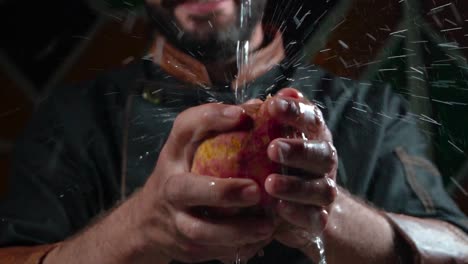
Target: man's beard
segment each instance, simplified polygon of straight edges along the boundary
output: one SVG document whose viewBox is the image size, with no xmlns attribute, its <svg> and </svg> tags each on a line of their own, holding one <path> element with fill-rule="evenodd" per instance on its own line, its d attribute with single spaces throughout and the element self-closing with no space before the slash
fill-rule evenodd
<svg viewBox="0 0 468 264">
<path fill-rule="evenodd" d="M 207 35 L 202 37 L 195 33 L 183 31 L 174 14 L 174 7 L 168 7 L 145 5 L 150 18 L 151 23 L 157 33 L 161 34 L 175 47 L 203 62 L 212 62 L 231 59 L 237 54 L 238 41 L 245 41 L 250 40 L 255 28 L 262 19 L 264 10 L 266 5 L 266 0 L 240 0 L 251 2 L 251 14 L 244 19 L 244 24 L 241 28 L 240 23 L 241 15 L 239 10 L 236 10 L 235 22 L 222 29 L 214 30 Z M 240 5 L 236 7 L 240 9 Z"/>
</svg>

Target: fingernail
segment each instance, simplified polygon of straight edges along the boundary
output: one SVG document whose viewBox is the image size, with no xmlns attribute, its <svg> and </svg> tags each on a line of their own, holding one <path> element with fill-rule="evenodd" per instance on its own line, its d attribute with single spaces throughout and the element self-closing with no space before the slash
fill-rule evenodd
<svg viewBox="0 0 468 264">
<path fill-rule="evenodd" d="M 238 106 L 230 106 L 225 109 L 224 108 L 223 114 L 225 117 L 232 118 L 237 118 L 244 112 L 243 108 L 242 108 Z"/>
<path fill-rule="evenodd" d="M 288 157 L 290 153 L 291 147 L 288 143 L 281 141 L 277 141 L 277 143 L 276 143 L 278 147 L 278 152 L 280 159 L 284 159 Z"/>
<path fill-rule="evenodd" d="M 286 100 L 282 99 L 278 99 L 277 102 L 279 109 L 284 112 L 288 110 L 289 106 L 289 104 Z"/>
<path fill-rule="evenodd" d="M 259 198 L 259 189 L 257 185 L 253 185 L 243 189 L 242 194 L 243 199 L 247 200 L 248 201 L 257 201 Z"/>
</svg>

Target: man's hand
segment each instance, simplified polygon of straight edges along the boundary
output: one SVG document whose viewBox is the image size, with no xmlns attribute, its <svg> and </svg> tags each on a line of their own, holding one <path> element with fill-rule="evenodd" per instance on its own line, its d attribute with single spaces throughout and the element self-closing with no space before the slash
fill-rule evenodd
<svg viewBox="0 0 468 264">
<path fill-rule="evenodd" d="M 268 152 L 270 159 L 290 168 L 296 168 L 292 171 L 300 171 L 300 175 L 286 175 L 274 174 L 269 176 L 265 183 L 265 188 L 270 195 L 280 200 L 276 209 L 279 216 L 285 221 L 277 232 L 275 238 L 288 246 L 304 250 L 311 243 L 311 239 L 321 234 L 325 227 L 328 219 L 327 209 L 335 200 L 337 193 L 337 188 L 335 182 L 337 167 L 337 154 L 332 142 L 332 136 L 325 124 L 321 113 L 317 106 L 307 101 L 298 91 L 291 89 L 281 90 L 269 106 L 270 114 L 280 121 L 301 131 L 311 131 L 315 136 L 313 140 L 301 138 L 288 139 L 284 138 L 274 140 L 270 145 Z"/>
<path fill-rule="evenodd" d="M 280 91 L 269 107 L 270 114 L 300 131 L 311 131 L 314 136 L 313 140 L 303 139 L 277 139 L 271 142 L 268 152 L 270 159 L 293 169 L 285 175 L 274 174 L 269 176 L 264 184 L 268 193 L 279 200 L 276 210 L 284 222 L 276 232 L 275 239 L 286 245 L 300 250 L 314 261 L 318 261 L 319 255 L 317 248 L 313 246 L 313 239 L 321 234 L 324 238 L 327 263 L 398 263 L 395 246 L 398 241 L 391 226 L 381 213 L 359 201 L 342 189 L 338 193 L 338 188 L 335 182 L 336 178 L 338 158 L 336 151 L 332 143 L 332 136 L 324 122 L 321 112 L 317 106 L 307 101 L 297 90 L 287 88 Z"/>
<path fill-rule="evenodd" d="M 238 254 L 242 260 L 252 257 L 273 239 L 274 224 L 272 219 L 264 218 L 231 217 L 227 219 L 210 219 L 199 210 L 205 207 L 251 207 L 260 201 L 260 187 L 251 179 L 224 179 L 195 175 L 190 172 L 191 164 L 195 150 L 200 142 L 208 136 L 238 128 L 248 121 L 248 117 L 240 107 L 217 104 L 208 104 L 186 110 L 177 117 L 170 135 L 160 155 L 154 170 L 143 188 L 109 214 L 83 232 L 51 251 L 43 262 L 47 264 L 62 263 L 113 263 L 143 263 L 166 264 L 173 260 L 191 263 L 217 259 L 223 261 L 232 261 Z"/>
<path fill-rule="evenodd" d="M 248 117 L 240 107 L 217 104 L 209 104 L 190 109 L 180 114 L 176 120 L 168 140 L 161 153 L 154 171 L 144 188 L 138 195 L 139 205 L 136 214 L 137 223 L 140 227 L 141 245 L 142 253 L 159 252 L 169 260 L 176 260 L 186 262 L 198 262 L 215 259 L 224 260 L 234 259 L 238 250 L 242 258 L 249 258 L 254 255 L 272 239 L 274 228 L 272 219 L 263 218 L 247 218 L 211 219 L 196 212 L 198 208 L 209 207 L 247 207 L 257 204 L 260 198 L 259 188 L 253 180 L 247 179 L 224 179 L 195 175 L 190 173 L 191 164 L 195 150 L 200 142 L 207 137 L 217 133 L 228 131 L 240 126 Z"/>
</svg>

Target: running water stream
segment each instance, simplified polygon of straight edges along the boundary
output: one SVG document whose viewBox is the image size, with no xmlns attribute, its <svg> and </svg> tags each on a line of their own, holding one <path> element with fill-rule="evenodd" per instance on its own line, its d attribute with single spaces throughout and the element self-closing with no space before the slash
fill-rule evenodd
<svg viewBox="0 0 468 264">
<path fill-rule="evenodd" d="M 243 264 L 243 261 L 242 260 L 239 252 L 237 252 L 236 255 L 236 259 L 234 263 L 235 264 Z"/>
<path fill-rule="evenodd" d="M 238 72 L 237 73 L 237 77 L 244 73 L 248 70 L 249 60 L 250 44 L 249 39 L 239 39 L 237 43 L 236 59 Z M 240 11 L 239 23 L 240 28 L 247 27 L 251 18 L 251 0 L 241 0 Z M 235 83 L 235 104 L 241 104 L 247 101 L 245 97 L 245 90 L 248 89 L 247 84 L 245 78 L 241 81 L 237 80 Z M 243 261 L 238 250 L 236 254 L 235 259 L 231 264 L 239 264 L 248 263 Z"/>
<path fill-rule="evenodd" d="M 236 56 L 237 62 L 238 76 L 246 73 L 249 69 L 249 63 L 250 43 L 248 39 L 239 39 L 237 43 L 237 51 Z M 241 28 L 249 25 L 251 17 L 252 7 L 251 0 L 241 0 L 240 11 L 239 23 Z M 248 85 L 244 77 L 240 82 L 236 80 L 235 89 L 235 94 L 236 104 L 241 104 L 252 98 L 246 98 L 247 93 L 245 92 L 248 88 Z M 321 236 L 312 236 L 308 238 L 316 246 L 319 253 L 320 257 L 318 264 L 326 264 L 325 251 L 324 244 L 322 240 Z M 243 261 L 240 255 L 240 252 L 238 251 L 232 264 L 242 264 L 247 263 L 247 261 Z M 304 133 L 303 137 L 306 141 L 305 135 Z M 311 223 L 312 226 L 315 223 Z M 258 255 L 264 255 L 262 253 Z"/>
<path fill-rule="evenodd" d="M 319 264 L 327 264 L 325 254 L 325 249 L 323 241 L 321 236 L 315 236 L 311 238 L 314 242 L 317 247 L 318 251 L 319 251 L 320 259 L 318 263 Z"/>
<path fill-rule="evenodd" d="M 238 71 L 237 76 L 239 76 L 244 73 L 248 70 L 249 60 L 250 47 L 250 43 L 249 39 L 239 39 L 237 43 L 237 54 L 236 52 L 237 60 L 237 67 Z M 240 7 L 240 15 L 239 19 L 240 27 L 241 28 L 248 26 L 251 18 L 251 0 L 242 0 Z M 235 85 L 235 92 L 236 104 L 241 104 L 245 102 L 247 98 L 245 98 L 245 90 L 248 89 L 247 84 L 244 78 L 241 82 L 237 81 Z"/>
<path fill-rule="evenodd" d="M 249 40 L 239 40 L 237 44 L 237 60 L 238 76 L 248 70 L 250 44 Z M 246 101 L 245 94 L 246 96 L 245 90 L 248 89 L 245 79 L 239 81 L 238 79 L 235 83 L 235 94 L 236 104 L 241 104 Z M 251 0 L 245 0 L 249 2 Z"/>
</svg>

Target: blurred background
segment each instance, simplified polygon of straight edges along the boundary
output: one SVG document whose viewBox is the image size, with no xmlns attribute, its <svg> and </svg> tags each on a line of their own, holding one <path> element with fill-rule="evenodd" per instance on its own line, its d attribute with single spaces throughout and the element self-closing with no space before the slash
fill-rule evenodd
<svg viewBox="0 0 468 264">
<path fill-rule="evenodd" d="M 465 213 L 468 213 L 468 76 L 468 5 L 465 1 L 433 0 L 318 0 L 312 1 L 270 0 L 264 20 L 286 31 L 285 43 L 286 47 L 304 48 L 309 60 L 340 76 L 362 80 L 379 80 L 392 83 L 411 103 L 413 114 L 418 117 L 420 129 L 432 142 L 431 156 L 441 171 L 446 188 Z M 102 71 L 124 65 L 145 55 L 150 34 L 142 4 L 143 0 L 62 0 L 36 1 L 0 0 L 0 195 L 4 193 L 8 179 L 11 154 L 15 141 L 34 111 L 36 105 L 47 96 L 52 87 L 94 78 Z"/>
</svg>

